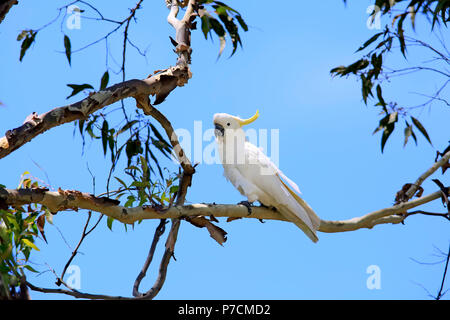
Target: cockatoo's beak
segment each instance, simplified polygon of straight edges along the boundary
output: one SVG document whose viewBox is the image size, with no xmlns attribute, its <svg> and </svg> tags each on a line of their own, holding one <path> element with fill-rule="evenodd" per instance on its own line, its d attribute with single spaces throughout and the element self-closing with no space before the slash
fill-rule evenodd
<svg viewBox="0 0 450 320">
<path fill-rule="evenodd" d="M 215 124 L 215 130 L 214 132 L 216 137 L 220 137 L 219 136 L 223 137 L 224 135 L 225 130 L 224 130 L 223 126 L 222 126 L 219 124 Z"/>
<path fill-rule="evenodd" d="M 242 126 L 249 124 L 255 121 L 259 116 L 259 110 L 257 110 L 255 114 L 251 118 L 247 119 L 239 119 L 239 118 L 237 119 L 239 124 Z"/>
</svg>

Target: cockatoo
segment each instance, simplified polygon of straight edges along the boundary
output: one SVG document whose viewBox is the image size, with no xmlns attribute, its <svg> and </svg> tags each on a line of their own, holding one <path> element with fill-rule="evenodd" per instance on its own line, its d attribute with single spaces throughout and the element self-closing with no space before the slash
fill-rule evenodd
<svg viewBox="0 0 450 320">
<path fill-rule="evenodd" d="M 214 115 L 215 134 L 220 158 L 224 169 L 224 175 L 238 190 L 241 194 L 247 197 L 249 204 L 257 201 L 262 205 L 276 208 L 283 216 L 296 225 L 314 242 L 319 241 L 316 232 L 320 224 L 320 219 L 307 203 L 297 194 L 301 192 L 297 185 L 282 173 L 280 169 L 257 147 L 246 140 L 244 131 L 242 127 L 255 121 L 259 115 L 258 110 L 255 115 L 248 119 L 244 119 L 224 113 L 218 113 Z"/>
</svg>

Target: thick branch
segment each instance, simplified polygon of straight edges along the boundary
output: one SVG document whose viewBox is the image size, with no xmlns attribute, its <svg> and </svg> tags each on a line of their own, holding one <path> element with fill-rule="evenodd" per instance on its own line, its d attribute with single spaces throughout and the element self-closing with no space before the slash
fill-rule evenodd
<svg viewBox="0 0 450 320">
<path fill-rule="evenodd" d="M 2 1 L 4 2 L 0 4 L 0 22 L 1 24 L 5 17 L 8 13 L 12 6 L 18 4 L 18 1 L 16 0 L 5 0 L 7 1 Z"/>
<path fill-rule="evenodd" d="M 4 138 L 0 138 L 0 159 L 8 155 L 38 135 L 54 127 L 76 120 L 84 119 L 89 115 L 100 109 L 123 99 L 140 95 L 157 95 L 164 90 L 167 82 L 163 76 L 169 74 L 173 77 L 177 78 L 177 85 L 183 86 L 189 77 L 186 70 L 177 66 L 169 69 L 155 76 L 142 80 L 131 80 L 120 83 L 106 89 L 93 94 L 86 98 L 76 103 L 62 107 L 56 108 L 48 112 L 41 115 L 33 114 L 26 119 L 23 125 L 14 129 L 7 131 Z"/>
<path fill-rule="evenodd" d="M 84 119 L 89 115 L 99 110 L 120 100 L 130 97 L 137 98 L 143 96 L 156 95 L 156 100 L 164 101 L 160 97 L 160 95 L 166 96 L 177 86 L 182 86 L 188 81 L 191 76 L 188 66 L 177 65 L 166 70 L 160 73 L 143 80 L 131 80 L 123 82 L 107 88 L 104 90 L 91 94 L 86 98 L 76 103 L 54 109 L 41 115 L 34 113 L 27 117 L 23 125 L 11 130 L 7 131 L 4 137 L 0 138 L 0 159 L 8 155 L 30 141 L 35 137 L 54 127 L 76 120 Z"/>
<path fill-rule="evenodd" d="M 139 220 L 154 219 L 182 219 L 186 217 L 207 216 L 235 218 L 249 218 L 286 221 L 284 217 L 277 212 L 264 207 L 252 207 L 252 215 L 248 215 L 247 207 L 242 205 L 208 204 L 177 205 L 165 210 L 148 206 L 129 208 L 118 205 L 117 201 L 106 198 L 98 198 L 92 195 L 75 191 L 62 190 L 54 192 L 38 189 L 20 189 L 16 190 L 0 189 L 0 207 L 23 205 L 33 203 L 44 205 L 54 212 L 72 209 L 84 209 L 102 213 L 124 223 L 131 224 Z M 374 211 L 363 216 L 341 221 L 333 221 L 321 220 L 319 231 L 329 233 L 352 231 L 363 228 L 371 228 L 375 225 L 385 223 L 401 223 L 405 218 L 404 213 L 411 209 L 440 198 L 442 194 L 441 190 L 428 195 L 384 209 Z"/>
</svg>

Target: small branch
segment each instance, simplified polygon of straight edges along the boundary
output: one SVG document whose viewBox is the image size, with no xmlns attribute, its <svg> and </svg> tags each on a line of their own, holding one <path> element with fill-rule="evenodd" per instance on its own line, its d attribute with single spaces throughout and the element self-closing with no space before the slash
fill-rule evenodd
<svg viewBox="0 0 450 320">
<path fill-rule="evenodd" d="M 440 160 L 435 162 L 429 169 L 422 174 L 410 188 L 406 193 L 406 195 L 409 199 L 413 197 L 413 196 L 424 181 L 430 176 L 437 170 L 449 162 L 450 156 L 450 150 L 443 155 L 442 156 Z"/>
<path fill-rule="evenodd" d="M 446 262 L 444 269 L 444 271 L 441 283 L 440 289 L 436 297 L 436 300 L 440 300 L 442 298 L 443 294 L 443 290 L 445 281 L 448 268 L 449 264 L 450 256 L 450 245 L 449 248 L 447 255 Z"/>
<path fill-rule="evenodd" d="M 165 230 L 166 219 L 161 219 L 159 225 L 157 226 L 149 252 L 143 267 L 141 271 L 138 275 L 135 281 L 133 288 L 133 296 L 136 297 L 142 296 L 142 295 L 139 291 L 139 286 L 142 280 L 146 275 L 146 273 L 153 259 L 154 253 L 156 249 L 156 246 L 160 238 L 164 232 Z"/>
<path fill-rule="evenodd" d="M 35 286 L 29 282 L 27 281 L 26 280 L 26 284 L 31 290 L 44 293 L 52 293 L 63 294 L 71 296 L 77 298 L 86 299 L 99 300 L 127 300 L 136 299 L 134 298 L 130 298 L 119 296 L 112 296 L 97 294 L 84 293 L 82 292 L 63 289 L 55 288 L 43 288 Z"/>
<path fill-rule="evenodd" d="M 426 215 L 431 216 L 439 216 L 444 218 L 450 221 L 450 214 L 448 213 L 438 213 L 428 212 L 420 210 L 416 210 L 418 211 L 407 212 L 405 215 L 405 217 L 407 217 L 411 215 L 418 214 Z"/>
<path fill-rule="evenodd" d="M 146 102 L 145 108 L 146 114 L 151 116 L 160 123 L 160 124 L 164 129 L 176 154 L 178 160 L 183 170 L 180 181 L 177 196 L 176 205 L 181 207 L 184 203 L 188 187 L 191 185 L 192 177 L 195 172 L 195 170 L 190 161 L 186 156 L 184 151 L 181 146 L 173 128 L 169 120 L 148 102 Z M 166 249 L 161 260 L 158 276 L 153 287 L 144 294 L 139 293 L 136 286 L 136 281 L 133 290 L 133 296 L 141 296 L 147 299 L 153 299 L 159 292 L 164 284 L 170 259 L 174 256 L 174 249 L 180 225 L 180 219 L 172 219 L 172 225 L 165 245 Z M 159 235 L 155 232 L 155 237 L 153 241 L 149 256 L 153 256 L 152 249 L 155 242 L 156 236 L 159 240 Z M 151 258 L 150 261 L 144 265 L 143 270 L 147 271 Z M 143 102 L 137 101 L 142 106 Z M 139 285 L 141 279 L 137 280 Z M 168 211 L 171 207 L 169 205 Z"/>
<path fill-rule="evenodd" d="M 56 285 L 60 286 L 67 270 L 73 260 L 77 254 L 80 247 L 85 238 L 95 229 L 101 220 L 103 216 L 104 215 L 100 215 L 99 219 L 97 221 L 91 229 L 87 231 L 87 226 L 88 228 L 90 220 L 92 215 L 92 214 L 89 210 L 88 215 L 88 217 L 82 232 L 82 235 L 76 247 L 73 251 L 71 256 L 67 262 L 62 272 L 61 276 L 58 280 L 56 284 Z"/>
</svg>

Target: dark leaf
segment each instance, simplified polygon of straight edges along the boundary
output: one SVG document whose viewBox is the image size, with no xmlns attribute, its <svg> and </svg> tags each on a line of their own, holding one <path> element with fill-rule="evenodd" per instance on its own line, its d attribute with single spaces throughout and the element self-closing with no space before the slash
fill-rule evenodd
<svg viewBox="0 0 450 320">
<path fill-rule="evenodd" d="M 383 153 L 385 145 L 389 137 L 394 130 L 395 126 L 394 124 L 388 124 L 390 125 L 386 126 L 383 132 L 381 140 L 381 149 L 382 153 Z"/>
<path fill-rule="evenodd" d="M 101 79 L 100 90 L 104 90 L 107 86 L 109 82 L 109 73 L 107 70 L 103 75 Z"/>
<path fill-rule="evenodd" d="M 431 139 L 430 138 L 427 132 L 422 124 L 415 118 L 411 116 L 411 119 L 414 124 L 418 129 L 421 132 L 431 145 L 432 145 Z"/>
<path fill-rule="evenodd" d="M 117 135 L 118 135 L 128 130 L 129 129 L 135 124 L 139 122 L 138 120 L 134 120 L 132 121 L 131 121 L 124 125 L 116 134 Z"/>
<path fill-rule="evenodd" d="M 409 138 L 412 134 L 412 127 L 409 125 L 408 124 L 405 128 L 404 133 L 405 138 L 404 143 L 404 147 L 405 147 L 407 143 Z"/>
<path fill-rule="evenodd" d="M 107 147 L 109 132 L 109 125 L 107 121 L 105 119 L 103 122 L 101 133 L 102 143 L 103 147 L 104 155 L 106 155 Z"/>
<path fill-rule="evenodd" d="M 204 14 L 201 18 L 201 24 L 202 22 L 201 28 L 204 35 L 205 39 L 207 39 L 208 33 L 209 33 L 211 28 L 209 20 L 209 16 L 206 14 Z"/>
<path fill-rule="evenodd" d="M 402 14 L 401 18 L 399 20 L 397 27 L 398 38 L 400 43 L 400 48 L 403 55 L 406 59 L 406 45 L 404 37 L 403 21 L 404 21 L 407 15 L 406 14 Z"/>
<path fill-rule="evenodd" d="M 384 110 L 386 111 L 384 112 L 387 112 L 386 108 L 386 104 L 384 99 L 382 95 L 382 90 L 380 85 L 378 84 L 376 88 L 377 94 L 378 99 L 380 104 L 382 105 Z"/>
<path fill-rule="evenodd" d="M 72 93 L 65 99 L 68 99 L 73 96 L 86 89 L 95 89 L 89 84 L 84 84 L 80 85 L 72 84 L 67 84 L 67 86 L 73 89 Z"/>
<path fill-rule="evenodd" d="M 69 38 L 66 34 L 64 37 L 64 44 L 66 56 L 68 60 L 70 66 L 71 64 L 71 43 Z"/>
<path fill-rule="evenodd" d="M 45 214 L 41 214 L 37 219 L 37 225 L 38 229 L 46 243 L 48 243 L 46 237 L 45 238 L 44 228 L 46 220 L 46 216 Z"/>
<path fill-rule="evenodd" d="M 248 31 L 248 27 L 244 20 L 243 19 L 241 15 L 236 15 L 236 18 L 238 21 L 243 30 L 247 32 Z"/>
<path fill-rule="evenodd" d="M 379 36 L 383 34 L 385 32 L 381 32 L 379 33 L 378 33 L 373 36 L 362 45 L 356 52 L 363 50 L 368 46 L 379 38 Z"/>
<path fill-rule="evenodd" d="M 35 41 L 35 37 L 37 33 L 31 30 L 30 30 L 26 36 L 26 37 L 22 42 L 21 46 L 19 62 L 20 60 L 21 62 L 26 52 L 34 41 Z"/>
<path fill-rule="evenodd" d="M 170 35 L 169 37 L 171 42 L 174 47 L 177 47 L 178 46 L 178 42 L 174 40 Z"/>
</svg>

